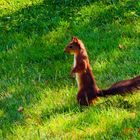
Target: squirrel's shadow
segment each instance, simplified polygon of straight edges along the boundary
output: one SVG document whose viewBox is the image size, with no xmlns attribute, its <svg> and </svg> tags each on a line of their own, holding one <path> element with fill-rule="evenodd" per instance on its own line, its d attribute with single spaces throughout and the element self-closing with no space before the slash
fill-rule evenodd
<svg viewBox="0 0 140 140">
<path fill-rule="evenodd" d="M 138 103 L 134 103 L 133 101 L 128 100 L 123 96 L 117 95 L 117 96 L 113 98 L 111 97 L 106 98 L 105 101 L 104 101 L 101 103 L 100 103 L 97 105 L 99 109 L 103 109 L 110 108 L 110 107 L 123 109 L 128 110 L 132 110 L 138 106 Z"/>
</svg>

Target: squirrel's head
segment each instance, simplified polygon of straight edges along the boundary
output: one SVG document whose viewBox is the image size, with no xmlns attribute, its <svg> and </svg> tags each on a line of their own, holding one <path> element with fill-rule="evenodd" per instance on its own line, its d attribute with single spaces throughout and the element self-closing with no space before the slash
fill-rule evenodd
<svg viewBox="0 0 140 140">
<path fill-rule="evenodd" d="M 81 50 L 83 47 L 83 45 L 81 41 L 76 37 L 72 37 L 72 39 L 69 44 L 68 44 L 64 50 L 64 52 L 71 54 L 78 54 Z"/>
</svg>

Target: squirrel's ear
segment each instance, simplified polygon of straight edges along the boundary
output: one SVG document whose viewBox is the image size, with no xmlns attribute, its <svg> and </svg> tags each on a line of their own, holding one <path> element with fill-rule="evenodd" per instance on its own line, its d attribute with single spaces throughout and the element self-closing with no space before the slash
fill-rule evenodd
<svg viewBox="0 0 140 140">
<path fill-rule="evenodd" d="M 74 42 L 78 42 L 78 38 L 74 36 L 72 38 L 73 43 Z"/>
</svg>

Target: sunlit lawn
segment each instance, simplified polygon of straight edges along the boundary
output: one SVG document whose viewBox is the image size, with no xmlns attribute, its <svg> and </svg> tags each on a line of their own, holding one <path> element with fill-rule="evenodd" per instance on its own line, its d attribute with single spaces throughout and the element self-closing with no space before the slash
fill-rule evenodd
<svg viewBox="0 0 140 140">
<path fill-rule="evenodd" d="M 86 107 L 80 107 L 76 101 L 77 86 L 75 80 L 71 80 L 69 74 L 73 61 L 73 57 L 63 53 L 64 48 L 71 39 L 73 35 L 83 40 L 88 52 L 90 61 L 97 83 L 100 88 L 107 88 L 113 83 L 120 80 L 130 78 L 140 74 L 140 2 L 137 0 L 134 1 L 130 0 L 102 0 L 98 1 L 86 0 L 67 0 L 63 1 L 55 0 L 1 0 L 0 3 L 0 140 L 6 139 L 13 140 L 17 139 L 21 140 L 50 139 L 92 139 L 113 140 L 140 139 L 140 90 L 136 94 L 124 96 L 117 96 L 105 98 L 101 98 L 94 106 Z M 19 107 L 23 107 L 23 112 L 18 111 Z"/>
</svg>

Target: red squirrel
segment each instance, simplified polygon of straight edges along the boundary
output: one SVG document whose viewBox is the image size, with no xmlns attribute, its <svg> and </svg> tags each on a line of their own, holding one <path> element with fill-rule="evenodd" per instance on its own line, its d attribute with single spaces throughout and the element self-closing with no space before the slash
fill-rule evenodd
<svg viewBox="0 0 140 140">
<path fill-rule="evenodd" d="M 98 88 L 93 73 L 92 75 L 92 70 L 90 65 L 88 55 L 84 45 L 83 42 L 76 37 L 73 37 L 69 44 L 68 44 L 64 50 L 64 52 L 75 55 L 74 56 L 74 65 L 71 71 L 71 77 L 74 77 L 75 73 L 78 86 L 78 89 L 77 100 L 80 105 L 84 105 L 87 106 L 91 104 L 95 103 L 98 97 L 104 97 L 108 95 L 112 95 L 121 94 L 121 95 L 127 93 L 135 91 L 140 89 L 140 76 L 138 76 L 132 79 L 126 80 L 121 81 L 114 84 L 109 88 L 104 90 Z"/>
</svg>

